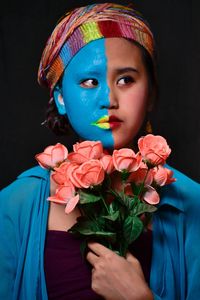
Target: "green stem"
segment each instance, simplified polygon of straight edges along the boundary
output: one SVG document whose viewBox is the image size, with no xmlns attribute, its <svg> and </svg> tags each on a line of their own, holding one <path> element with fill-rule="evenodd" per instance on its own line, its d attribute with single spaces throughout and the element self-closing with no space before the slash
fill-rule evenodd
<svg viewBox="0 0 200 300">
<path fill-rule="evenodd" d="M 141 185 L 140 189 L 138 193 L 138 195 L 139 197 L 141 193 L 144 188 L 145 183 L 149 170 L 148 168 L 144 179 Z"/>
<path fill-rule="evenodd" d="M 106 210 L 109 215 L 109 210 L 103 196 L 101 191 L 101 187 L 99 186 L 95 187 L 98 188 L 97 190 L 99 194 L 99 196 L 100 196 Z"/>
<path fill-rule="evenodd" d="M 101 198 L 105 208 L 109 216 L 109 210 L 105 201 L 104 197 L 103 197 L 101 193 Z"/>
</svg>

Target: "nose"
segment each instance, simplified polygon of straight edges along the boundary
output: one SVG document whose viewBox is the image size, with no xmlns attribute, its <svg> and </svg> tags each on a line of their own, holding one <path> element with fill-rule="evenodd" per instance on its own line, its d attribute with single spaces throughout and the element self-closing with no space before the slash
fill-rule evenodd
<svg viewBox="0 0 200 300">
<path fill-rule="evenodd" d="M 109 100 L 110 103 L 109 108 L 111 109 L 115 109 L 119 107 L 118 96 L 116 91 L 114 87 L 111 87 L 110 89 L 109 98 L 110 102 Z"/>
<path fill-rule="evenodd" d="M 100 104 L 101 106 L 101 108 L 112 109 L 118 108 L 118 99 L 117 94 L 114 88 L 107 87 L 104 94 L 105 96 L 104 95 L 104 100 L 102 100 Z"/>
</svg>

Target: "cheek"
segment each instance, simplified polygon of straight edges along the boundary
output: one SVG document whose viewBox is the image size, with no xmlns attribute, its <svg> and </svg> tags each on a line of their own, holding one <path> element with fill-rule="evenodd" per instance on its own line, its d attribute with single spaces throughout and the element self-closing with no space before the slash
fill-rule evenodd
<svg viewBox="0 0 200 300">
<path fill-rule="evenodd" d="M 148 101 L 148 87 L 141 85 L 136 89 L 128 94 L 126 97 L 127 101 L 126 104 L 129 109 L 130 113 L 130 114 L 134 114 L 134 116 L 138 118 L 143 117 L 144 114 L 146 113 Z"/>
<path fill-rule="evenodd" d="M 120 112 L 121 116 L 124 121 L 124 123 L 120 129 L 113 132 L 115 148 L 130 147 L 132 143 L 134 138 L 137 134 L 141 127 L 142 126 L 147 109 L 148 97 L 148 89 L 142 85 L 140 89 L 140 87 L 131 91 L 125 92 L 121 95 L 120 100 Z"/>
<path fill-rule="evenodd" d="M 64 95 L 64 100 L 68 117 L 71 118 L 75 117 L 81 113 L 81 112 L 90 111 L 92 108 L 92 106 L 89 100 L 90 98 L 87 93 L 83 90 L 76 86 L 73 86 L 72 82 L 69 81 L 67 84 L 68 88 L 67 87 L 67 91 Z"/>
<path fill-rule="evenodd" d="M 100 118 L 101 117 L 108 114 L 107 110 L 102 111 L 99 104 L 103 96 L 97 89 L 83 89 L 76 85 L 73 85 L 73 81 L 67 83 L 67 86 L 71 87 L 67 88 L 65 93 L 64 94 L 64 99 L 66 110 L 66 112 L 70 121 L 77 122 L 77 120 L 81 119 L 84 124 L 90 125 Z"/>
<path fill-rule="evenodd" d="M 65 88 L 63 95 L 66 108 L 66 112 L 70 123 L 75 131 L 82 139 L 87 140 L 100 140 L 105 148 L 113 148 L 114 142 L 113 136 L 111 130 L 104 130 L 94 126 L 94 122 L 103 116 L 108 115 L 108 109 L 102 109 L 99 103 L 102 99 L 106 99 L 104 89 L 101 92 L 96 89 L 89 89 L 85 90 L 73 84 L 73 80 L 68 79 L 65 83 L 67 87 L 71 87 L 66 89 Z"/>
<path fill-rule="evenodd" d="M 93 102 L 91 103 L 90 99 L 92 98 L 94 101 L 94 95 L 88 95 L 88 93 L 76 86 L 70 85 L 69 81 L 67 85 L 69 87 L 65 93 L 64 96 L 64 100 L 66 109 L 66 113 L 70 122 L 72 126 L 78 134 L 82 133 L 83 130 L 87 130 L 88 126 L 92 123 L 92 119 L 95 118 L 95 112 Z"/>
</svg>

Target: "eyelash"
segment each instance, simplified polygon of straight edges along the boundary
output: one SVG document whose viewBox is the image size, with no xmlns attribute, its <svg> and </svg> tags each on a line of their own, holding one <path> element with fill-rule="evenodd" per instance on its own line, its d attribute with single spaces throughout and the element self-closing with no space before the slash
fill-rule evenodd
<svg viewBox="0 0 200 300">
<path fill-rule="evenodd" d="M 118 81 L 117 79 L 117 84 L 122 85 L 127 85 L 136 81 L 134 79 L 132 76 L 123 76 L 125 77 L 121 77 Z M 124 83 L 123 84 L 119 82 L 121 81 L 119 80 L 124 80 Z M 128 82 L 125 81 L 128 79 Z"/>
<path fill-rule="evenodd" d="M 85 79 L 80 82 L 80 84 L 82 87 L 89 88 L 94 88 L 98 86 L 98 80 L 94 78 L 87 78 L 89 79 Z M 91 81 L 90 82 L 90 83 L 87 82 Z"/>
<path fill-rule="evenodd" d="M 97 79 L 93 78 L 87 78 L 89 79 L 85 79 L 80 82 L 80 85 L 85 88 L 94 88 L 98 86 L 98 84 L 99 84 Z M 124 76 L 117 80 L 117 85 L 122 85 L 120 86 L 128 85 L 136 81 L 134 79 L 132 76 Z M 120 83 L 121 80 L 124 80 L 124 83 Z"/>
</svg>

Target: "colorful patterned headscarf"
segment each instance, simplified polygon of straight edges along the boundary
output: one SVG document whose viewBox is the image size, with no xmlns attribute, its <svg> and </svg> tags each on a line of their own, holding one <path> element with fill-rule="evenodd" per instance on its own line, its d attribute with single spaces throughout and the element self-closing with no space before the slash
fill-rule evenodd
<svg viewBox="0 0 200 300">
<path fill-rule="evenodd" d="M 40 84 L 49 87 L 52 91 L 72 57 L 84 46 L 88 43 L 97 39 L 113 37 L 121 37 L 133 40 L 137 42 L 141 45 L 153 56 L 154 48 L 154 40 L 153 35 L 147 23 L 138 12 L 129 7 L 124 6 L 112 3 L 104 3 L 102 4 L 94 4 L 72 10 L 65 15 L 63 17 L 55 28 L 48 40 L 41 59 L 38 74 L 38 80 Z"/>
</svg>

